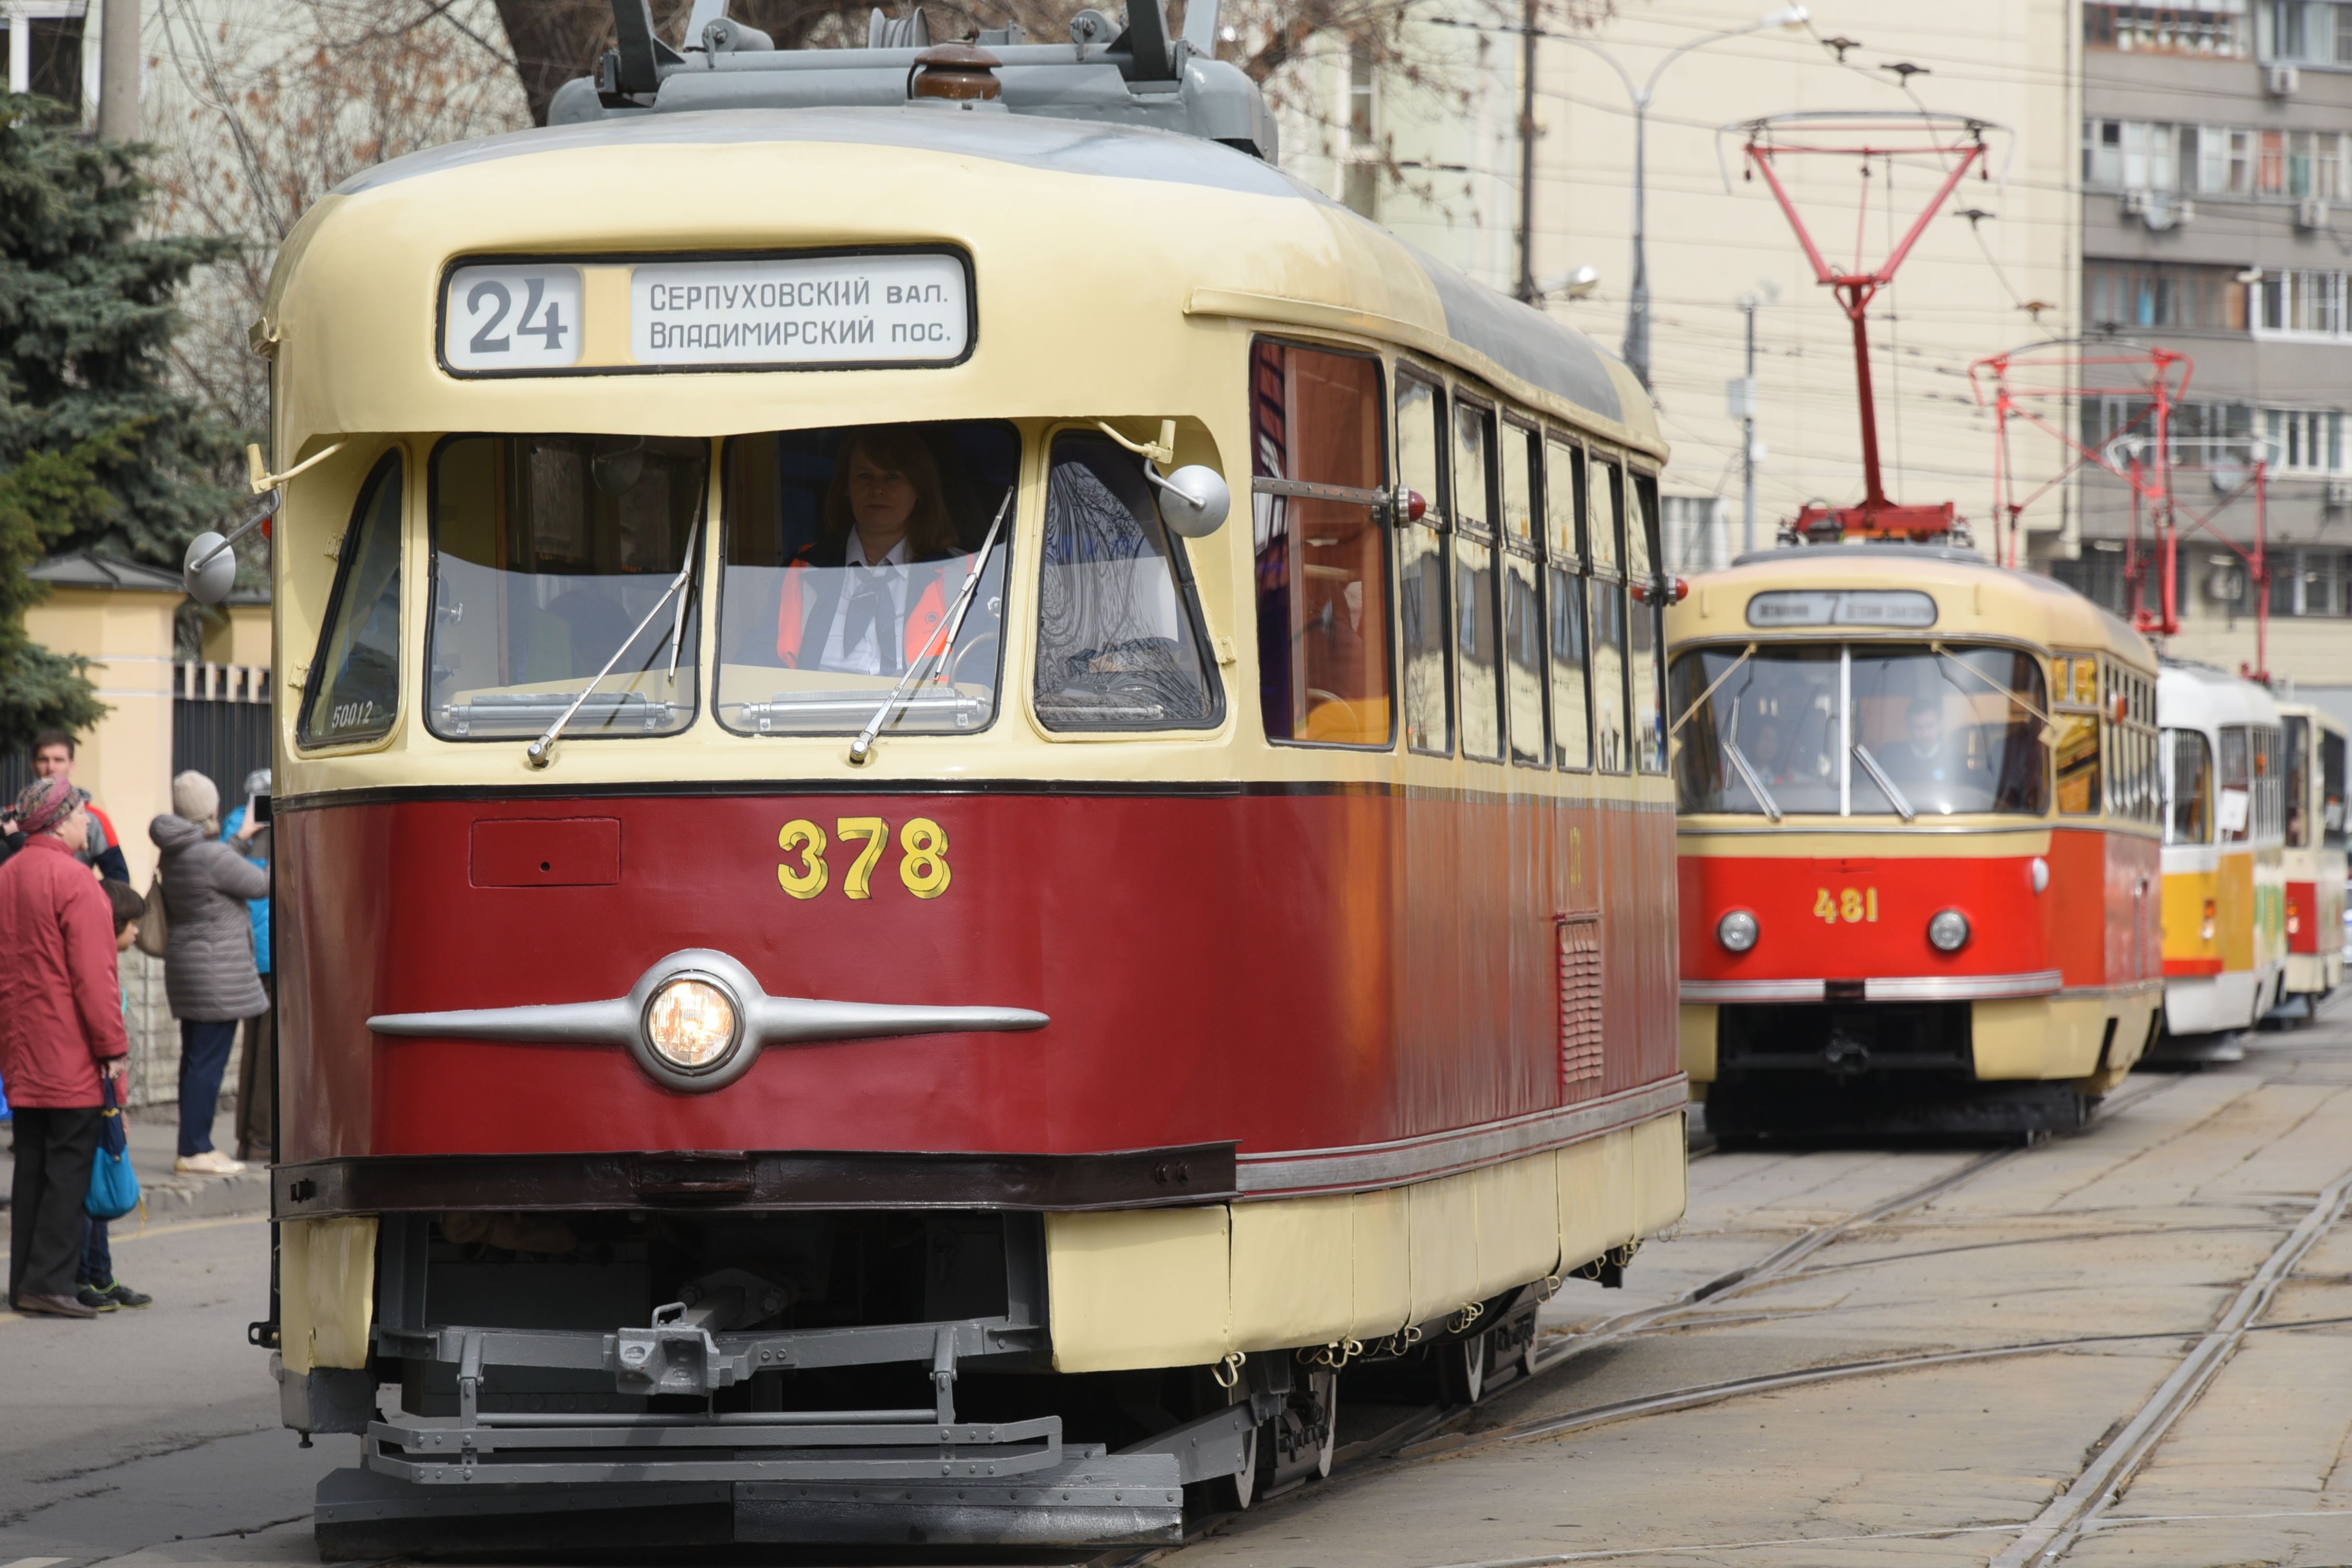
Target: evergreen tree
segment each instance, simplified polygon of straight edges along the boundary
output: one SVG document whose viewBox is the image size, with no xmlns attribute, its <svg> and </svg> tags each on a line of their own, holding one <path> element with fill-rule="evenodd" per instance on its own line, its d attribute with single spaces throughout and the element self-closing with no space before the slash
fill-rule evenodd
<svg viewBox="0 0 2352 1568">
<path fill-rule="evenodd" d="M 228 515 L 235 503 L 235 434 L 168 381 L 170 345 L 182 322 L 173 299 L 194 268 L 226 255 L 229 243 L 206 237 L 147 235 L 153 188 L 142 172 L 147 148 L 84 140 L 41 100 L 0 95 L 0 477 L 46 454 L 79 454 L 94 483 L 116 503 L 109 507 L 74 506 L 33 524 L 47 549 L 88 547 L 176 571 L 188 540 Z"/>
<path fill-rule="evenodd" d="M 119 505 L 97 479 L 98 468 L 128 460 L 134 427 L 126 426 L 59 451 L 35 451 L 0 473 L 0 752 L 22 752 L 38 732 L 50 728 L 86 730 L 105 713 L 88 677 L 88 658 L 58 653 L 28 640 L 24 612 L 47 593 L 28 574 L 55 543 L 75 531 L 106 526 Z"/>
</svg>

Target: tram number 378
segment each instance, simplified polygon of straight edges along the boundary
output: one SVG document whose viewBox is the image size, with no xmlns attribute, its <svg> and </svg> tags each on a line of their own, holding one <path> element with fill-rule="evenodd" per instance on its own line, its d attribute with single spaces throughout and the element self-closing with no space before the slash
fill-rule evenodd
<svg viewBox="0 0 2352 1568">
<path fill-rule="evenodd" d="M 844 855 L 851 845 L 860 846 L 842 876 L 842 890 L 848 899 L 858 901 L 872 898 L 872 874 L 893 837 L 891 825 L 880 817 L 844 817 L 835 819 L 832 838 L 815 823 L 805 818 L 790 821 L 780 830 L 779 846 L 788 858 L 777 867 L 781 887 L 795 900 L 818 898 L 831 883 L 832 870 L 825 857 L 829 847 L 837 841 Z M 950 880 L 948 835 L 936 821 L 919 817 L 908 820 L 896 831 L 901 856 L 898 867 L 900 879 L 910 893 L 921 900 L 936 899 L 947 890 Z"/>
<path fill-rule="evenodd" d="M 1858 889 L 1849 887 L 1834 894 L 1826 887 L 1819 889 L 1811 912 L 1829 924 L 1875 922 L 1879 919 L 1878 890 L 1874 887 Z"/>
</svg>

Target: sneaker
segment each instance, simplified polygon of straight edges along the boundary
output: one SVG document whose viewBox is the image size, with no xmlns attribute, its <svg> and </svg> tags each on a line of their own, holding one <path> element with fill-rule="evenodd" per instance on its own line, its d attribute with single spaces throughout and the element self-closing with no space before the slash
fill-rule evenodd
<svg viewBox="0 0 2352 1568">
<path fill-rule="evenodd" d="M 137 1309 L 149 1306 L 153 1300 L 151 1295 L 134 1290 L 118 1280 L 114 1280 L 102 1287 L 93 1288 L 114 1307 Z"/>
<path fill-rule="evenodd" d="M 77 1287 L 75 1298 L 80 1304 L 98 1312 L 117 1310 L 121 1305 L 112 1296 L 86 1282 Z"/>
<path fill-rule="evenodd" d="M 246 1166 L 213 1149 L 194 1155 L 178 1157 L 173 1167 L 177 1173 L 226 1177 L 242 1173 Z"/>
</svg>

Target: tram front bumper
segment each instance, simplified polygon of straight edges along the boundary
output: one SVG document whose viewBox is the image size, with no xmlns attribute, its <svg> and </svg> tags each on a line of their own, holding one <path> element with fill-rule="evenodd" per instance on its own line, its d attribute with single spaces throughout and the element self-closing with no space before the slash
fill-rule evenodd
<svg viewBox="0 0 2352 1568">
<path fill-rule="evenodd" d="M 432 1553 L 692 1547 L 737 1543 L 856 1546 L 909 1544 L 1084 1546 L 1176 1544 L 1182 1539 L 1182 1493 L 1178 1459 L 1172 1454 L 1111 1455 L 1091 1448 L 1066 1454 L 1060 1464 L 1008 1480 L 844 1481 L 621 1479 L 551 1484 L 506 1484 L 492 1479 L 429 1487 L 362 1468 L 334 1471 L 317 1489 L 314 1524 L 321 1557 L 329 1561 Z"/>
</svg>

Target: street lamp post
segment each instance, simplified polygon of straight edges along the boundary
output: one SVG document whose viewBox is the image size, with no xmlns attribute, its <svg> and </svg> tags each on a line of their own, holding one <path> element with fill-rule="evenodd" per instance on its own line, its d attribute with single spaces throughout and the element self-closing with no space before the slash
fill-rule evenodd
<svg viewBox="0 0 2352 1568">
<path fill-rule="evenodd" d="M 1669 51 L 1651 72 L 1646 81 L 1639 85 L 1613 54 L 1594 42 L 1559 34 L 1559 40 L 1600 57 L 1617 74 L 1633 105 L 1634 134 L 1632 281 L 1622 352 L 1624 360 L 1645 388 L 1651 386 L 1649 297 L 1645 239 L 1646 177 L 1646 117 L 1661 76 L 1681 57 L 1712 43 L 1779 26 L 1797 26 L 1808 21 L 1810 12 L 1803 5 L 1774 11 L 1750 25 L 1711 33 Z"/>
</svg>

